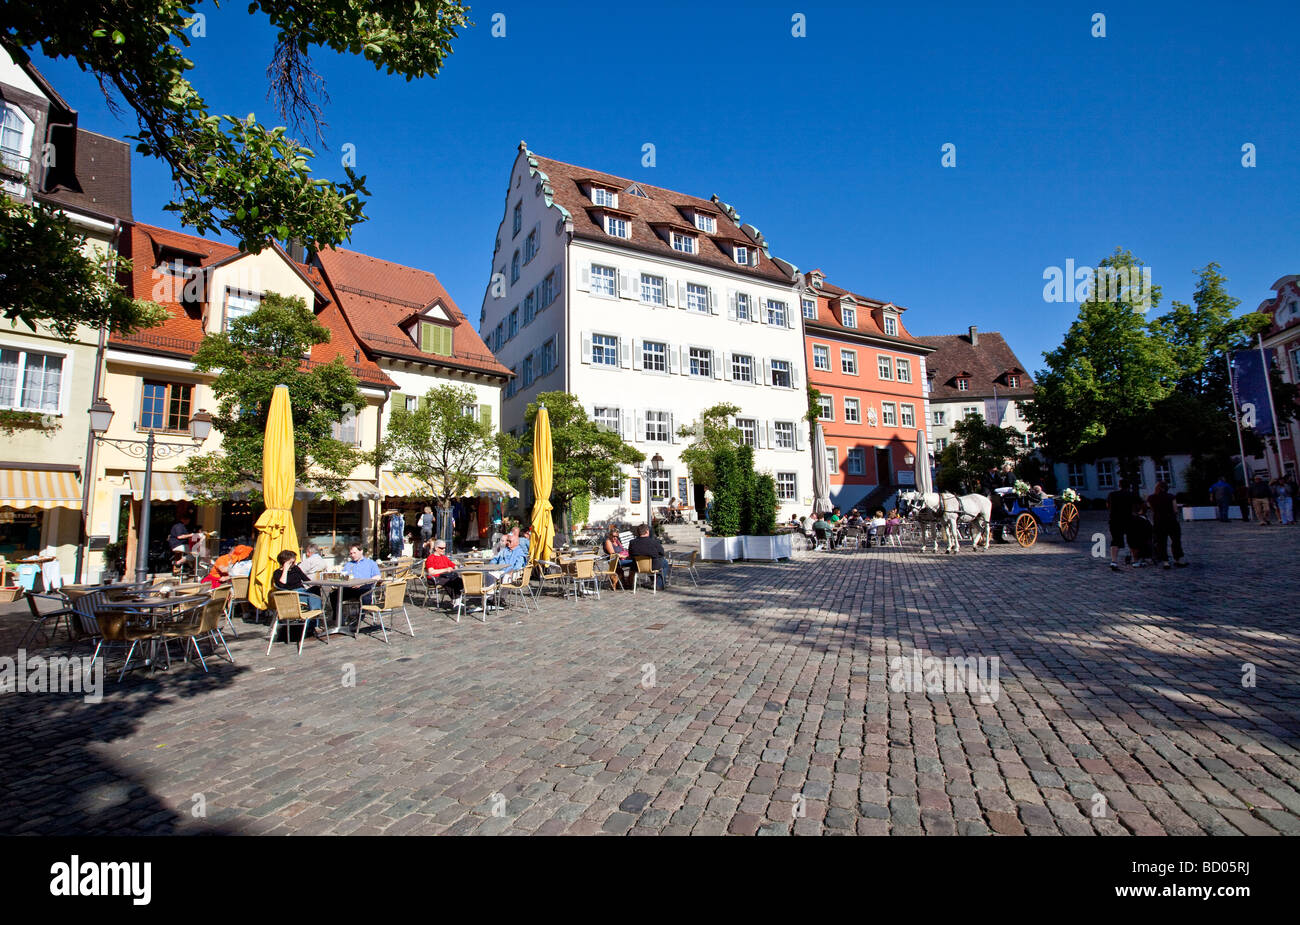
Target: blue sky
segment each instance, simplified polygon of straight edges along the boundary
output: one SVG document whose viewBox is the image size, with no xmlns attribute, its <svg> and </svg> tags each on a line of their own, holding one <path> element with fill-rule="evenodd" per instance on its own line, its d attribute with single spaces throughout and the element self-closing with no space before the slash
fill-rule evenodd
<svg viewBox="0 0 1300 925">
<path fill-rule="evenodd" d="M 1276 278 L 1299 271 L 1300 84 L 1292 48 L 1300 7 L 1293 3 L 944 3 L 873 9 L 821 4 L 701 3 L 684 4 L 491 3 L 476 7 L 440 77 L 411 83 L 375 71 L 363 59 L 318 52 L 314 59 L 328 86 L 326 144 L 315 167 L 321 175 L 341 179 L 340 152 L 350 142 L 371 192 L 366 223 L 355 227 L 351 248 L 435 272 L 475 324 L 515 146 L 522 137 L 540 154 L 706 197 L 715 192 L 765 233 L 773 252 L 805 270 L 819 265 L 836 284 L 908 307 L 904 322 L 917 334 L 957 333 L 971 325 L 1002 331 L 1031 371 L 1060 340 L 1078 306 L 1043 301 L 1044 269 L 1072 260 L 1090 266 L 1121 245 L 1150 265 L 1166 309 L 1171 299 L 1190 300 L 1198 268 L 1217 260 L 1246 310 L 1259 304 Z M 202 3 L 207 35 L 192 42 L 193 79 L 214 110 L 278 121 L 265 90 L 273 31 L 237 1 L 218 8 Z M 81 114 L 81 126 L 119 137 L 136 130 L 133 121 L 110 114 L 94 81 L 70 63 L 38 58 L 37 64 Z M 156 162 L 133 161 L 136 219 L 178 227 L 162 207 L 171 195 L 170 177 Z M 806 14 L 807 38 L 791 37 L 791 15 Z M 955 144 L 957 167 L 941 168 L 941 145 Z M 656 144 L 656 167 L 641 167 L 642 144 Z M 1242 144 L 1256 145 L 1257 167 L 1242 167 Z M 506 15 L 506 38 L 489 34 L 496 11 Z M 1095 11 L 1106 15 L 1106 37 L 1091 36 Z"/>
</svg>

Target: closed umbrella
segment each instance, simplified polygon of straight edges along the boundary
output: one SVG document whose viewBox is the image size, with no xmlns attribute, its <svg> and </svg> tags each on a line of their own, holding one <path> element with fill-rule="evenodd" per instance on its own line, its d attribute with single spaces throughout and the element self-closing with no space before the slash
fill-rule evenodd
<svg viewBox="0 0 1300 925">
<path fill-rule="evenodd" d="M 533 562 L 551 559 L 554 531 L 550 498 L 553 478 L 552 465 L 552 442 L 548 410 L 543 406 L 538 409 L 534 424 L 533 445 L 533 481 L 535 500 L 531 522 L 532 536 L 529 548 L 529 559 Z"/>
<path fill-rule="evenodd" d="M 269 596 L 273 588 L 272 579 L 277 566 L 276 557 L 286 548 L 298 553 L 298 541 L 292 515 L 295 487 L 295 455 L 293 425 L 288 387 L 280 384 L 274 390 L 266 426 L 263 455 L 263 489 L 265 509 L 256 522 L 257 535 L 254 548 L 248 596 L 249 602 L 258 609 L 268 609 Z"/>
<path fill-rule="evenodd" d="M 933 492 L 926 439 L 924 431 L 917 430 L 917 445 L 914 466 L 916 491 L 922 493 L 929 493 Z"/>
<path fill-rule="evenodd" d="M 815 424 L 813 444 L 813 486 L 814 494 L 813 513 L 825 513 L 832 511 L 832 505 L 830 499 L 829 477 L 827 461 L 827 448 L 822 424 Z"/>
</svg>

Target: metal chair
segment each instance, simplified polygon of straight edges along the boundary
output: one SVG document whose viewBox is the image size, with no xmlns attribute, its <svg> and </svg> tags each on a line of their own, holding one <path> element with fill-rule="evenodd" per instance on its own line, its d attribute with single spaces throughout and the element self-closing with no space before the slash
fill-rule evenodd
<svg viewBox="0 0 1300 925">
<path fill-rule="evenodd" d="M 286 630 L 286 642 L 289 642 L 287 629 L 291 624 L 301 622 L 303 626 L 303 632 L 299 642 L 298 654 L 301 654 L 311 621 L 322 619 L 323 610 L 308 610 L 297 593 L 292 591 L 278 590 L 272 592 L 270 596 L 271 609 L 273 620 L 269 636 L 267 653 L 269 657 L 279 626 L 284 623 Z M 328 630 L 324 636 L 324 641 L 328 644 Z"/>
<path fill-rule="evenodd" d="M 653 568 L 653 557 L 635 556 L 636 570 L 633 577 L 633 590 L 636 594 L 642 575 L 649 576 L 652 593 L 657 594 L 658 579 L 662 574 L 662 570 Z"/>
<path fill-rule="evenodd" d="M 681 569 L 685 570 L 690 576 L 694 584 L 698 587 L 700 583 L 698 577 L 697 562 L 700 551 L 694 550 L 686 559 L 675 558 L 671 560 L 674 570 Z"/>
<path fill-rule="evenodd" d="M 609 582 L 611 592 L 621 587 L 620 561 L 617 556 L 608 556 L 597 561 L 598 566 L 603 564 L 603 568 L 597 570 L 597 576 L 599 580 Z"/>
<path fill-rule="evenodd" d="M 174 639 L 183 640 L 186 662 L 189 658 L 189 650 L 192 645 L 204 671 L 207 672 L 206 662 L 196 640 L 200 637 L 208 638 L 217 631 L 225 609 L 225 600 L 214 597 L 189 611 L 180 619 L 163 624 L 158 629 L 165 648 Z M 228 647 L 226 653 L 232 663 Z"/>
<path fill-rule="evenodd" d="M 67 598 L 61 594 L 28 592 L 25 596 L 32 615 L 32 620 L 17 646 L 20 650 L 28 644 L 29 637 L 33 638 L 38 631 L 46 636 L 47 644 L 52 644 L 60 619 L 64 622 L 70 641 L 73 637 L 72 622 L 74 612 L 69 605 Z M 37 602 L 37 598 L 53 601 L 62 606 L 50 611 L 40 611 Z M 55 621 L 53 629 L 47 633 L 44 625 L 51 620 Z"/>
<path fill-rule="evenodd" d="M 406 620 L 410 634 L 414 638 L 414 631 L 405 605 L 406 579 L 385 582 L 381 587 L 378 603 L 361 605 L 357 631 L 360 631 L 361 623 L 370 617 L 378 617 L 386 645 L 388 640 L 384 615 L 393 615 L 400 611 Z"/>
<path fill-rule="evenodd" d="M 595 571 L 595 560 L 588 558 L 574 559 L 570 564 L 570 585 L 576 601 L 583 592 L 589 585 L 599 600 L 600 594 L 600 581 Z"/>
<path fill-rule="evenodd" d="M 465 601 L 471 597 L 479 597 L 482 603 L 482 622 L 486 623 L 489 603 L 490 598 L 499 594 L 500 583 L 487 586 L 484 582 L 484 572 L 476 570 L 462 572 L 464 587 L 459 600 L 459 605 L 456 609 L 456 622 L 460 623 L 460 618 L 465 609 Z"/>
<path fill-rule="evenodd" d="M 232 621 L 233 615 L 240 606 L 251 606 L 248 597 L 250 577 L 233 577 L 230 579 L 231 585 L 231 596 L 227 616 L 227 624 L 237 638 L 237 633 Z"/>
<path fill-rule="evenodd" d="M 537 574 L 542 594 L 549 587 L 559 588 L 563 595 L 570 579 L 569 573 L 558 563 L 539 559 L 535 566 L 538 570 Z"/>
<path fill-rule="evenodd" d="M 160 636 L 155 628 L 138 622 L 140 615 L 121 610 L 100 609 L 96 612 L 95 619 L 99 632 L 99 641 L 91 659 L 92 665 L 103 649 L 114 644 L 129 646 L 125 660 L 118 678 L 119 684 L 129 669 L 132 657 L 141 642 L 153 643 Z"/>
<path fill-rule="evenodd" d="M 524 607 L 526 612 L 532 612 L 527 599 L 534 594 L 531 583 L 532 563 L 525 565 L 522 570 L 512 573 L 508 580 L 502 580 L 498 585 L 499 591 L 517 594 Z"/>
</svg>

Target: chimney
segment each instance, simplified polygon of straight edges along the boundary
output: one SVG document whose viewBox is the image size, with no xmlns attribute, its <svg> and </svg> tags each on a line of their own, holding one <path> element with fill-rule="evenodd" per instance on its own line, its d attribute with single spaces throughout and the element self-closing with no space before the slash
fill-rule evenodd
<svg viewBox="0 0 1300 925">
<path fill-rule="evenodd" d="M 978 337 L 977 326 L 971 325 L 968 329 L 969 340 L 972 346 L 978 346 Z"/>
</svg>

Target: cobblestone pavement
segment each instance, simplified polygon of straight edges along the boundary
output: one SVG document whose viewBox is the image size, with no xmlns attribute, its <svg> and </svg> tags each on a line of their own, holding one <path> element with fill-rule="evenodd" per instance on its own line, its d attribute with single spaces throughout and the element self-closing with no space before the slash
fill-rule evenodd
<svg viewBox="0 0 1300 925">
<path fill-rule="evenodd" d="M 1300 832 L 1300 691 L 1294 569 L 1300 530 L 1197 523 L 1185 529 L 1191 569 L 1111 572 L 1089 554 L 1089 521 L 1076 544 L 1044 539 L 1028 551 L 1009 545 L 953 557 L 890 548 L 802 555 L 795 563 L 703 567 L 703 586 L 564 602 L 553 597 L 528 616 L 517 605 L 483 623 L 412 610 L 417 635 L 310 642 L 301 657 L 281 642 L 267 658 L 264 628 L 241 623 L 234 665 L 133 674 L 93 706 L 76 695 L 0 693 L 0 757 L 7 781 L 0 811 L 1 833 L 898 834 L 1292 834 Z M 923 656 L 998 658 L 997 686 L 975 691 L 895 691 L 891 660 Z M 11 607 L 0 621 L 0 652 L 13 653 L 26 613 Z"/>
</svg>

